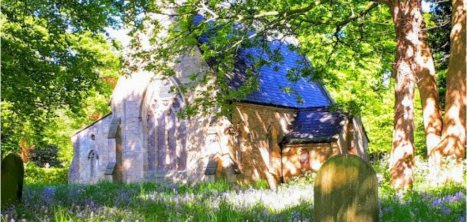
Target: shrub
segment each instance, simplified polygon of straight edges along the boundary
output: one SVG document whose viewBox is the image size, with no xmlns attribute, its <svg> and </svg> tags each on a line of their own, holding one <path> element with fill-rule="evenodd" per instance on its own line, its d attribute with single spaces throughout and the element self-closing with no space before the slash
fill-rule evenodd
<svg viewBox="0 0 467 222">
<path fill-rule="evenodd" d="M 53 145 L 49 145 L 43 148 L 36 148 L 31 150 L 30 153 L 31 157 L 30 159 L 37 165 L 41 167 L 45 166 L 47 163 L 52 167 L 62 167 L 61 163 L 58 159 L 58 153 L 59 149 L 57 146 Z"/>
<path fill-rule="evenodd" d="M 25 168 L 25 183 L 34 184 L 60 184 L 67 183 L 68 179 L 68 168 L 47 168 L 49 169 L 39 167 L 35 164 L 31 162 L 28 162 Z"/>
</svg>

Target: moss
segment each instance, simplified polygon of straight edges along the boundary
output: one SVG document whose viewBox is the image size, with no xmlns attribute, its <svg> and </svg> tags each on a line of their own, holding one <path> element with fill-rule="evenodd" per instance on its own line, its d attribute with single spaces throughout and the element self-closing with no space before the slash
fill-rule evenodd
<svg viewBox="0 0 467 222">
<path fill-rule="evenodd" d="M 375 172 L 370 165 L 358 156 L 352 155 L 337 155 L 327 160 L 319 170 L 315 180 L 314 189 L 314 194 L 315 206 L 314 211 L 317 221 L 327 221 L 331 219 L 331 221 L 378 221 L 379 216 L 378 199 L 378 185 Z"/>
</svg>

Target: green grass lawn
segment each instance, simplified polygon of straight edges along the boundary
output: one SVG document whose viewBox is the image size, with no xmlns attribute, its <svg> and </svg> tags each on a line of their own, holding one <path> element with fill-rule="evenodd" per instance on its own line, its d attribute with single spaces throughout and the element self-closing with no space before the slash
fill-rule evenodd
<svg viewBox="0 0 467 222">
<path fill-rule="evenodd" d="M 307 182 L 282 184 L 276 192 L 262 188 L 261 184 L 252 188 L 240 188 L 221 181 L 213 183 L 203 183 L 192 187 L 184 185 L 180 186 L 157 183 L 142 183 L 124 184 L 102 183 L 91 185 L 72 185 L 62 184 L 48 185 L 26 184 L 23 193 L 23 202 L 16 207 L 2 208 L 2 221 L 46 221 L 313 221 L 313 188 L 312 179 Z M 447 184 L 441 187 L 429 187 L 420 175 L 415 184 L 414 190 L 403 197 L 399 197 L 388 187 L 386 179 L 381 179 L 379 192 L 381 221 L 465 221 L 466 209 L 466 192 L 464 186 L 460 184 Z M 374 166 L 377 171 L 379 166 Z"/>
</svg>

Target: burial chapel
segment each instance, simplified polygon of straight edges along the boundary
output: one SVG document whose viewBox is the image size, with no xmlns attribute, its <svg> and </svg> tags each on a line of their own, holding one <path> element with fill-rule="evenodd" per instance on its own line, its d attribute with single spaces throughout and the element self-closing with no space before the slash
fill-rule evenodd
<svg viewBox="0 0 467 222">
<path fill-rule="evenodd" d="M 367 149 L 368 139 L 360 119 L 342 112 L 329 110 L 334 103 L 325 87 L 318 82 L 303 78 L 293 82 L 287 78 L 287 72 L 292 69 L 301 69 L 304 63 L 310 65 L 307 58 L 288 48 L 287 43 L 280 40 L 272 40 L 268 43 L 271 49 L 278 50 L 285 59 L 281 62 L 275 62 L 253 69 L 262 74 L 258 76 L 259 88 L 241 100 L 232 101 L 234 112 L 229 116 L 204 115 L 200 114 L 187 119 L 177 118 L 177 112 L 196 98 L 196 93 L 203 85 L 190 92 L 183 94 L 172 91 L 182 84 L 190 81 L 189 74 L 209 70 L 211 66 L 201 58 L 202 52 L 197 47 L 192 54 L 181 56 L 181 62 L 173 67 L 176 75 L 170 78 L 163 78 L 156 74 L 143 71 L 120 77 L 112 95 L 110 104 L 112 112 L 72 135 L 74 155 L 69 172 L 69 183 L 94 183 L 100 181 L 112 181 L 125 183 L 143 181 L 168 181 L 176 183 L 195 183 L 207 180 L 225 179 L 233 183 L 248 185 L 263 178 L 273 189 L 278 184 L 309 171 L 317 171 L 327 158 L 337 154 L 348 153 L 367 159 Z M 235 90 L 245 77 L 245 67 L 253 65 L 249 60 L 250 56 L 259 56 L 259 50 L 254 48 L 240 50 L 235 71 L 229 75 L 229 85 Z M 281 88 L 292 88 L 295 94 L 286 93 Z"/>
</svg>

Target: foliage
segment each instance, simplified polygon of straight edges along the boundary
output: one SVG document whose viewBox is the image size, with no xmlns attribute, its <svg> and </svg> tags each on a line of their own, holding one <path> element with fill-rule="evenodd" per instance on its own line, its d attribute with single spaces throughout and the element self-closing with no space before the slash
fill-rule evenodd
<svg viewBox="0 0 467 222">
<path fill-rule="evenodd" d="M 82 101 L 81 108 L 78 112 L 73 112 L 69 109 L 64 108 L 57 110 L 54 118 L 44 131 L 44 136 L 43 140 L 48 144 L 55 144 L 59 147 L 57 159 L 60 161 L 62 166 L 69 166 L 73 156 L 73 145 L 70 136 L 74 134 L 76 130 L 84 127 L 101 118 L 105 115 L 111 112 L 108 102 L 109 102 L 112 89 L 110 85 L 107 85 L 105 91 L 99 92 L 91 91 L 89 96 Z"/>
<path fill-rule="evenodd" d="M 315 175 L 316 177 L 316 172 L 308 171 L 299 176 L 295 177 L 288 181 L 286 183 L 290 185 L 297 185 L 305 183 L 306 184 L 312 184 L 314 183 Z"/>
<path fill-rule="evenodd" d="M 44 167 L 47 162 L 51 167 L 62 167 L 60 162 L 58 159 L 58 147 L 54 145 L 49 145 L 49 146 L 42 148 L 36 148 L 30 151 L 30 156 L 31 154 L 30 160 L 36 164 L 38 166 Z"/>
<path fill-rule="evenodd" d="M 68 168 L 57 168 L 53 167 L 46 169 L 48 168 L 42 168 L 38 166 L 34 163 L 32 162 L 28 162 L 25 168 L 25 175 L 24 180 L 25 184 L 66 184 L 68 181 Z"/>
<path fill-rule="evenodd" d="M 414 97 L 414 105 L 415 111 L 414 122 L 415 126 L 414 133 L 414 140 L 415 152 L 416 156 L 419 156 L 420 158 L 427 159 L 427 144 L 425 134 L 424 124 L 423 119 L 422 106 L 421 102 L 420 93 L 416 90 Z"/>
<path fill-rule="evenodd" d="M 210 99 L 197 100 L 186 109 L 187 115 L 197 111 L 210 111 L 209 106 L 221 106 L 224 112 L 229 112 L 229 101 L 242 99 L 258 86 L 255 76 L 251 75 L 239 90 L 231 90 L 226 83 L 226 76 L 234 67 L 235 61 L 242 49 L 255 47 L 262 56 L 258 58 L 252 58 L 254 67 L 266 65 L 273 61 L 282 61 L 282 56 L 275 50 L 271 50 L 267 43 L 272 37 L 290 42 L 289 48 L 309 56 L 314 65 L 301 70 L 291 70 L 289 77 L 291 81 L 301 76 L 321 81 L 328 86 L 336 87 L 335 92 L 343 92 L 336 99 L 343 108 L 357 114 L 377 95 L 380 90 L 385 90 L 382 86 L 382 75 L 389 70 L 395 46 L 394 34 L 387 9 L 366 1 L 355 0 L 350 2 L 338 2 L 328 5 L 328 1 L 318 2 L 263 1 L 259 2 L 245 1 L 227 3 L 216 1 L 189 1 L 178 5 L 170 1 L 162 1 L 156 8 L 149 4 L 141 9 L 146 13 L 141 13 L 133 31 L 132 57 L 146 62 L 142 68 L 167 76 L 175 75 L 166 61 L 178 62 L 179 56 L 193 51 L 193 47 L 197 46 L 201 49 L 203 59 L 210 62 L 212 70 L 206 73 L 193 73 L 193 80 L 202 85 L 212 81 L 216 83 L 216 88 L 207 87 L 207 92 L 217 89 L 216 93 L 202 92 L 200 96 Z M 143 46 L 138 37 L 142 34 L 149 35 L 150 43 L 159 46 L 152 49 Z M 175 21 L 168 30 L 167 36 L 163 34 L 168 25 L 163 23 L 164 19 L 152 14 L 166 15 Z M 201 13 L 205 19 L 195 23 L 194 19 Z M 186 85 L 181 92 L 192 89 L 194 85 Z M 245 73 L 251 73 L 251 66 Z M 177 7 L 175 11 L 170 8 Z M 298 45 L 292 43 L 298 41 Z"/>
<path fill-rule="evenodd" d="M 428 42 L 432 50 L 435 61 L 435 65 L 437 73 L 437 77 L 439 90 L 439 94 L 440 104 L 443 110 L 445 103 L 446 81 L 446 76 L 447 68 L 449 63 L 450 45 L 451 19 L 452 13 L 452 3 L 448 1 L 435 2 L 431 0 L 427 1 L 431 3 L 431 10 L 424 15 L 426 19 L 427 25 Z"/>
<path fill-rule="evenodd" d="M 465 201 L 466 197 L 464 187 L 456 186 L 449 184 L 444 187 L 441 187 L 434 190 L 416 191 L 410 193 L 402 198 L 397 198 L 394 193 L 392 198 L 383 198 L 381 202 L 382 221 L 400 221 L 403 217 L 405 220 L 416 221 L 465 221 Z"/>
<path fill-rule="evenodd" d="M 239 53 L 246 48 L 255 47 L 262 57 L 253 59 L 253 67 L 268 65 L 271 61 L 280 62 L 284 58 L 276 51 L 270 49 L 267 43 L 271 38 L 280 39 L 289 43 L 289 48 L 308 56 L 313 65 L 302 70 L 291 70 L 289 77 L 292 82 L 298 77 L 310 78 L 325 85 L 340 109 L 362 117 L 367 132 L 370 139 L 370 152 L 388 152 L 391 148 L 393 120 L 394 93 L 393 89 L 394 83 L 391 77 L 392 63 L 396 46 L 394 29 L 388 8 L 366 1 L 355 0 L 350 2 L 339 1 L 330 3 L 329 1 L 316 2 L 304 1 L 293 2 L 289 1 L 244 1 L 227 3 L 216 1 L 198 1 L 194 0 L 177 5 L 171 1 L 161 1 L 160 5 L 155 6 L 150 3 L 139 8 L 146 13 L 141 13 L 132 32 L 131 58 L 145 62 L 141 68 L 163 74 L 166 78 L 175 74 L 167 61 L 179 62 L 179 56 L 193 51 L 193 47 L 200 47 L 203 59 L 209 62 L 212 69 L 206 73 L 192 73 L 192 81 L 201 86 L 213 80 L 218 88 L 206 87 L 206 92 L 200 92 L 200 99 L 188 105 L 184 114 L 188 116 L 197 112 L 212 112 L 211 107 L 222 107 L 221 111 L 230 112 L 229 101 L 240 100 L 257 87 L 256 77 L 252 75 L 239 90 L 231 90 L 226 83 L 226 76 L 233 68 Z M 145 47 L 139 36 L 149 36 L 150 44 L 158 46 L 153 48 Z M 173 23 L 166 31 L 168 24 L 163 22 L 163 16 L 168 14 Z M 191 83 L 181 88 L 183 93 L 195 87 Z M 198 21 L 201 13 L 204 20 Z M 251 66 L 245 73 L 251 73 Z M 132 71 L 138 67 L 129 67 Z M 133 66 L 141 66 L 140 62 Z M 173 5 L 178 9 L 172 10 Z"/>
<path fill-rule="evenodd" d="M 106 1 L 66 2 L 36 1 L 2 1 L 1 13 L 2 21 L 1 51 L 2 81 L 2 134 L 2 152 L 18 152 L 19 140 L 24 139 L 30 144 L 34 144 L 39 147 L 48 146 L 46 130 L 53 123 L 59 109 L 71 110 L 69 112 L 80 113 L 82 101 L 91 94 L 104 92 L 108 86 L 102 79 L 115 77 L 119 68 L 119 57 L 113 52 L 119 44 L 111 44 L 102 33 L 104 28 L 117 23 L 116 16 L 121 14 L 123 2 Z"/>
</svg>

